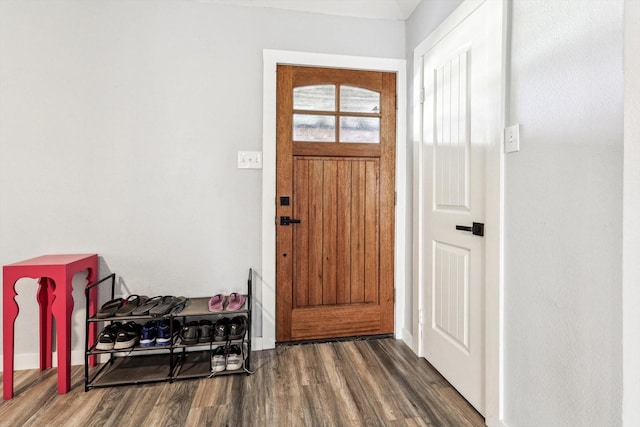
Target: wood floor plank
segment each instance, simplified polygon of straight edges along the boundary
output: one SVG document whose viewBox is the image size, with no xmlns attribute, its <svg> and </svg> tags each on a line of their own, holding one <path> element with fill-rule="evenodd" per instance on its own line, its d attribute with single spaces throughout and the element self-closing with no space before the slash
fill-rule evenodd
<svg viewBox="0 0 640 427">
<path fill-rule="evenodd" d="M 362 355 L 367 364 L 372 367 L 370 376 L 364 378 L 369 389 L 377 391 L 376 397 L 380 402 L 380 407 L 384 414 L 386 421 L 400 420 L 420 416 L 414 405 L 406 395 L 402 384 L 395 375 L 389 373 L 387 369 L 387 365 L 393 365 L 395 360 L 384 357 L 384 353 L 379 352 L 371 346 L 371 343 L 365 343 L 361 341 L 354 343 L 355 346 Z"/>
<path fill-rule="evenodd" d="M 51 369 L 42 373 L 37 370 L 17 371 L 14 376 L 14 398 L 7 401 L 3 401 L 0 405 L 0 423 L 8 419 L 15 420 L 16 424 L 21 425 L 25 423 L 34 413 L 34 408 L 44 407 L 53 397 L 52 390 L 56 387 L 57 375 L 57 370 Z M 29 397 L 25 397 L 28 391 Z"/>
<path fill-rule="evenodd" d="M 148 414 L 144 419 L 140 418 L 134 425 L 140 426 L 144 425 L 155 426 L 182 426 L 187 418 L 190 410 L 194 394 L 197 387 L 197 383 L 190 381 L 179 381 L 172 383 L 162 383 L 160 386 L 160 392 L 157 398 L 148 412 Z"/>
<path fill-rule="evenodd" d="M 116 426 L 120 427 L 148 425 L 177 426 L 340 426 L 394 426 L 471 427 L 484 426 L 484 420 L 428 362 L 416 356 L 403 342 L 393 339 L 380 339 L 285 346 L 252 353 L 253 375 L 222 376 L 217 378 L 95 389 L 85 393 L 83 387 L 83 367 L 72 367 L 72 391 L 63 395 L 57 395 L 57 369 L 40 372 L 36 370 L 15 372 L 15 399 L 0 402 L 0 426 Z"/>
<path fill-rule="evenodd" d="M 231 394 L 233 381 L 233 377 L 229 376 L 222 376 L 218 378 L 215 378 L 216 383 L 216 387 L 211 387 L 209 383 L 204 381 L 199 381 L 193 400 L 192 408 L 203 408 L 230 404 Z"/>
<path fill-rule="evenodd" d="M 368 388 L 364 379 L 368 375 L 366 362 L 365 364 L 360 354 L 352 343 L 340 343 L 345 345 L 337 346 L 337 351 L 342 354 L 342 359 L 344 362 L 341 369 L 345 378 L 347 386 L 356 406 L 362 422 L 367 425 L 383 425 L 384 415 L 378 406 L 377 399 Z"/>
<path fill-rule="evenodd" d="M 320 355 L 320 359 L 325 369 L 329 383 L 332 388 L 335 392 L 335 398 L 341 402 L 341 410 L 343 414 L 343 419 L 348 419 L 354 421 L 359 420 L 357 409 L 356 405 L 347 385 L 345 379 L 344 371 L 342 365 L 344 361 L 336 352 L 337 344 L 331 345 L 319 346 L 318 350 Z"/>
<path fill-rule="evenodd" d="M 422 418 L 407 418 L 409 419 L 404 419 L 391 421 L 388 425 L 390 426 L 397 427 L 403 426 L 410 427 L 436 427 L 435 425 Z"/>
<path fill-rule="evenodd" d="M 91 396 L 91 401 L 96 403 L 85 406 L 84 414 L 84 421 L 81 425 L 88 427 L 100 427 L 105 425 L 105 421 L 113 414 L 116 407 L 122 401 L 129 390 L 123 387 L 118 387 L 102 390 L 96 393 L 89 393 L 81 394 L 78 400 L 86 402 L 90 399 L 85 398 Z"/>
</svg>

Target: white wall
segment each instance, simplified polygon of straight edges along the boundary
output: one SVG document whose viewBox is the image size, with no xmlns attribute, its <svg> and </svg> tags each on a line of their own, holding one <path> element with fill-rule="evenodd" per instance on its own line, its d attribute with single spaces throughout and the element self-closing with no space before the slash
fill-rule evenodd
<svg viewBox="0 0 640 427">
<path fill-rule="evenodd" d="M 622 359 L 621 315 L 623 116 L 623 0 L 513 0 L 509 123 L 521 123 L 521 152 L 506 155 L 505 184 L 505 338 L 505 422 L 509 427 L 544 426 L 619 426 L 621 421 Z"/>
<path fill-rule="evenodd" d="M 414 50 L 463 0 L 428 0 L 420 3 L 406 22 L 406 52 L 408 76 L 408 93 L 407 98 L 408 102 L 407 131 L 408 138 L 407 143 L 407 191 L 410 207 L 413 203 L 413 178 L 414 150 L 419 142 L 414 140 L 413 110 L 420 107 L 414 105 L 414 89 L 413 60 Z M 413 289 L 413 293 L 407 292 L 405 304 L 406 309 L 404 318 L 406 340 L 412 344 L 417 353 L 417 337 L 413 327 L 417 324 L 418 302 L 417 289 Z M 411 254 L 413 250 L 413 238 L 412 233 L 414 229 L 412 207 L 407 210 L 408 217 L 407 222 L 407 253 Z M 408 289 L 412 289 L 414 259 L 407 257 L 406 266 Z M 419 85 L 419 81 L 414 83 Z"/>
<path fill-rule="evenodd" d="M 404 59 L 404 22 L 371 20 L 275 10 L 216 5 L 197 1 L 169 0 L 160 2 L 95 0 L 90 2 L 58 0 L 54 1 L 0 1 L 0 265 L 43 254 L 97 252 L 102 258 L 101 275 L 113 271 L 123 278 L 122 293 L 171 294 L 198 296 L 244 288 L 248 268 L 261 269 L 261 171 L 236 169 L 237 150 L 262 150 L 262 52 L 263 48 Z M 17 353 L 33 357 L 37 351 L 35 288 L 31 280 L 19 281 L 21 309 L 16 328 L 25 331 L 16 338 Z M 82 292 L 75 296 L 79 311 L 74 326 L 76 354 L 82 349 Z"/>
<path fill-rule="evenodd" d="M 624 152 L 624 194 L 623 227 L 624 231 L 623 250 L 624 255 L 623 274 L 623 361 L 623 422 L 625 427 L 634 427 L 640 425 L 640 354 L 640 280 L 640 129 L 640 58 L 640 3 L 636 0 L 625 0 L 625 36 L 624 61 L 625 83 Z"/>
</svg>

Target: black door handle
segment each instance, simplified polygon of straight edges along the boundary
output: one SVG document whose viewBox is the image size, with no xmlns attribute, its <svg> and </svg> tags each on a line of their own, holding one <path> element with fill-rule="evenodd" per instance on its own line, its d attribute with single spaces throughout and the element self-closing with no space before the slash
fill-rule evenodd
<svg viewBox="0 0 640 427">
<path fill-rule="evenodd" d="M 291 224 L 296 224 L 302 222 L 298 219 L 292 219 L 288 216 L 281 216 L 280 219 L 280 225 L 285 226 L 287 226 Z"/>
<path fill-rule="evenodd" d="M 456 225 L 456 230 L 467 231 L 472 232 L 472 234 L 479 236 L 484 236 L 484 224 L 482 223 L 473 222 L 472 226 L 471 227 L 467 226 Z"/>
</svg>

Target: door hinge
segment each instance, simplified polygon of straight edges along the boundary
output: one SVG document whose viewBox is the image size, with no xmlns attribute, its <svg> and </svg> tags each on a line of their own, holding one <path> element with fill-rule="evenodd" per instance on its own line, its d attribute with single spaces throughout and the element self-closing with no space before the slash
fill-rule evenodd
<svg viewBox="0 0 640 427">
<path fill-rule="evenodd" d="M 397 192 L 394 192 L 394 206 L 398 205 L 397 204 Z"/>
<path fill-rule="evenodd" d="M 395 305 L 396 299 L 396 290 L 394 287 L 393 294 L 393 301 Z"/>
<path fill-rule="evenodd" d="M 423 86 L 420 91 L 420 103 L 423 104 L 425 100 L 425 90 Z"/>
</svg>

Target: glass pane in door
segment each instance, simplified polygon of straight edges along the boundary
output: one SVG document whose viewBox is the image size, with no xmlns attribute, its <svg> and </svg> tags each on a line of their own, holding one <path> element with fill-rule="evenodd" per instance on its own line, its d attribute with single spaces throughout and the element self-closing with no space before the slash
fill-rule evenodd
<svg viewBox="0 0 640 427">
<path fill-rule="evenodd" d="M 358 117 L 342 116 L 340 119 L 340 142 L 349 143 L 380 143 L 380 117 Z"/>
<path fill-rule="evenodd" d="M 293 110 L 299 110 L 328 111 L 332 112 L 336 110 L 336 90 L 335 85 L 313 85 L 307 86 L 297 87 L 293 89 Z"/>
<path fill-rule="evenodd" d="M 330 115 L 293 114 L 293 141 L 314 142 L 335 142 L 335 116 Z"/>
<path fill-rule="evenodd" d="M 380 113 L 380 93 L 371 90 L 350 86 L 344 85 L 340 87 L 340 112 L 347 112 L 370 113 Z"/>
</svg>

